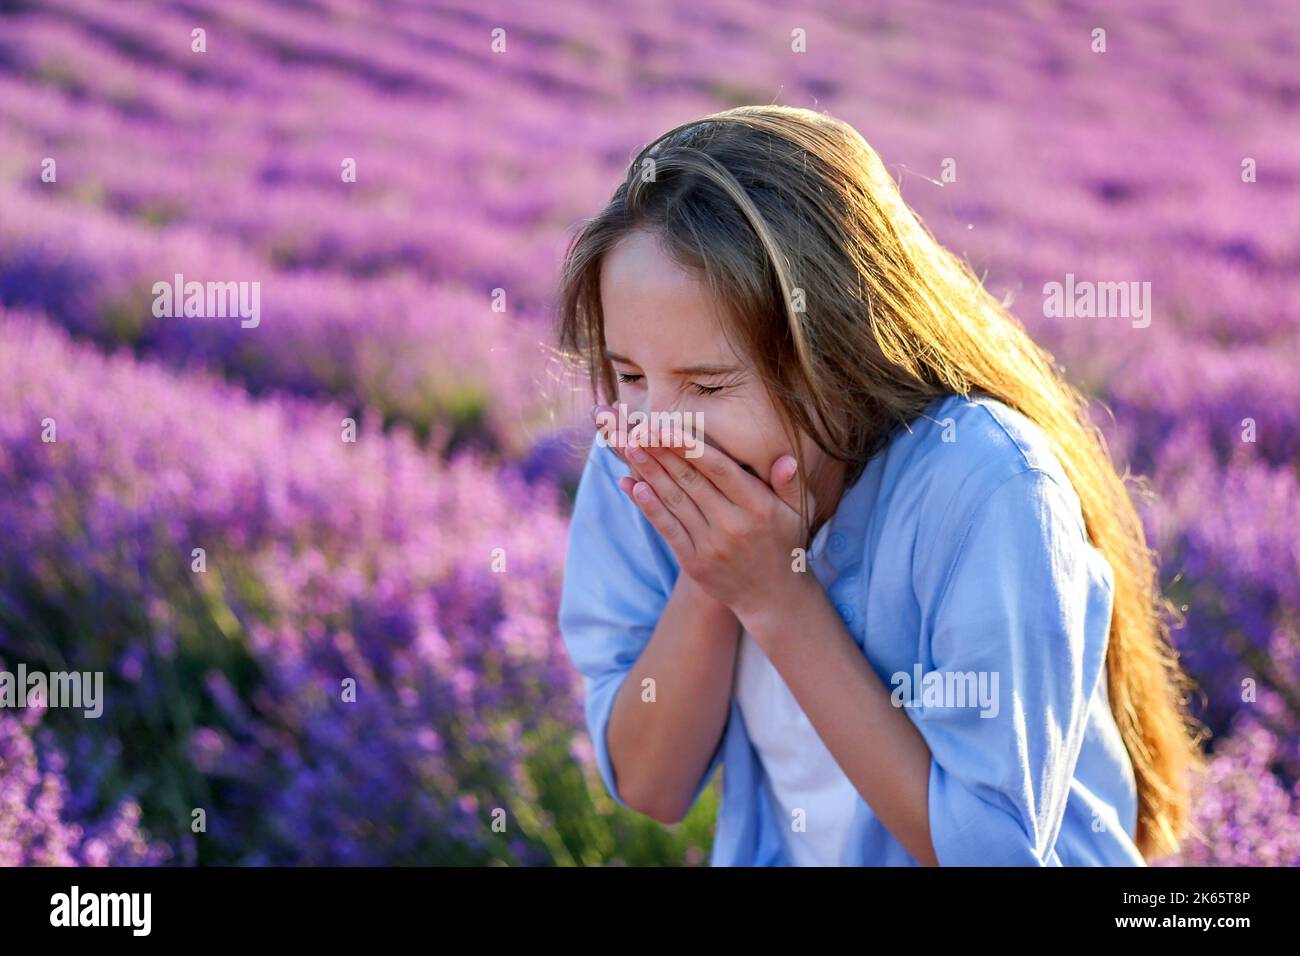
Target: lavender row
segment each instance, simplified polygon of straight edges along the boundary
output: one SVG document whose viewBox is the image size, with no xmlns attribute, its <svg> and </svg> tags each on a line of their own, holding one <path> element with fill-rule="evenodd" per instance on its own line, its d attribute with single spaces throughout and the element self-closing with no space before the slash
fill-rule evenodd
<svg viewBox="0 0 1300 956">
<path fill-rule="evenodd" d="M 439 426 L 481 431 L 510 452 L 520 453 L 549 420 L 558 395 L 546 373 L 545 331 L 536 315 L 520 315 L 509 296 L 424 281 L 412 274 L 354 281 L 326 272 L 277 270 L 237 246 L 180 226 L 158 231 L 135 229 L 103 211 L 78 212 L 10 196 L 6 208 L 15 215 L 0 220 L 0 301 L 12 307 L 38 309 L 71 331 L 108 347 L 128 346 L 178 366 L 202 364 L 258 392 L 281 389 L 308 396 L 332 397 L 426 431 Z M 201 283 L 200 316 L 184 315 L 190 282 Z M 222 309 L 209 306 L 208 283 L 220 283 Z M 239 297 L 225 295 L 227 283 L 235 283 Z M 172 293 L 181 275 L 181 296 Z"/>
<path fill-rule="evenodd" d="M 581 724 L 573 679 L 553 625 L 565 528 L 556 493 L 488 469 L 471 453 L 443 465 L 399 435 L 385 437 L 363 422 L 355 442 L 344 441 L 339 407 L 280 400 L 259 403 L 202 376 L 180 378 L 122 356 L 103 358 L 27 317 L 0 320 L 0 578 L 6 612 L 0 652 L 32 662 L 55 661 L 107 675 L 105 719 L 85 722 L 86 763 L 115 753 L 119 774 L 149 780 L 140 802 L 182 861 L 358 863 L 472 859 L 537 860 L 545 843 L 529 828 L 524 761 L 542 725 L 571 729 Z M 188 833 L 192 810 L 206 810 L 206 835 Z M 490 825 L 498 807 L 513 824 L 502 837 Z M 157 753 L 174 760 L 149 770 Z"/>
</svg>

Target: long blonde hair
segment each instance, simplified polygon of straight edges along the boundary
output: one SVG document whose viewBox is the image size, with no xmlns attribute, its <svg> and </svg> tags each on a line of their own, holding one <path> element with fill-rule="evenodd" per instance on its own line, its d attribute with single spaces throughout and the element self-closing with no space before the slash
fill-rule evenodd
<svg viewBox="0 0 1300 956">
<path fill-rule="evenodd" d="M 934 399 L 948 393 L 990 395 L 1025 415 L 1043 430 L 1079 497 L 1089 538 L 1113 567 L 1115 590 L 1106 663 L 1111 708 L 1134 769 L 1138 796 L 1137 846 L 1146 858 L 1173 854 L 1188 829 L 1192 777 L 1205 767 L 1197 724 L 1187 709 L 1188 682 L 1168 638 L 1172 608 L 1163 597 L 1138 512 L 1080 395 L 1005 306 L 989 293 L 967 264 L 941 246 L 907 205 L 876 152 L 851 125 L 811 110 L 766 104 L 730 109 L 672 129 L 641 150 L 607 206 L 578 230 L 568 247 L 559 290 L 555 330 L 559 352 L 589 376 L 593 397 L 617 400 L 613 368 L 605 358 L 599 279 L 602 258 L 628 231 L 651 229 L 674 259 L 700 276 L 728 310 L 727 336 L 734 334 L 772 398 L 792 446 L 797 425 L 855 478 L 895 424 L 911 422 Z"/>
</svg>

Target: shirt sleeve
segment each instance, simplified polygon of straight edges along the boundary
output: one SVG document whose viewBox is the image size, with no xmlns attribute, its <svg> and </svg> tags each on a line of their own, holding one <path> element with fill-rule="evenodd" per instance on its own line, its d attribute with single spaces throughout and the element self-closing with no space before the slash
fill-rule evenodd
<svg viewBox="0 0 1300 956">
<path fill-rule="evenodd" d="M 941 706 L 923 705 L 907 710 L 931 749 L 928 800 L 931 839 L 940 866 L 1061 866 L 1055 847 L 1087 725 L 1090 700 L 1104 664 L 1112 602 L 1110 567 L 1087 540 L 1076 501 L 1047 472 L 1031 469 L 1002 480 L 958 527 L 956 550 L 929 619 L 930 670 L 954 688 L 983 680 L 989 691 L 963 706 L 950 694 Z"/>
<path fill-rule="evenodd" d="M 654 527 L 618 487 L 618 479 L 630 473 L 627 465 L 610 449 L 594 439 L 579 482 L 569 532 L 558 621 L 567 652 L 584 679 L 586 720 L 600 775 L 610 796 L 620 805 L 628 807 L 616 784 L 605 733 L 618 690 L 652 636 L 680 570 L 673 554 Z M 694 805 L 723 758 L 721 738 L 707 769 L 698 784 L 691 801 Z"/>
</svg>

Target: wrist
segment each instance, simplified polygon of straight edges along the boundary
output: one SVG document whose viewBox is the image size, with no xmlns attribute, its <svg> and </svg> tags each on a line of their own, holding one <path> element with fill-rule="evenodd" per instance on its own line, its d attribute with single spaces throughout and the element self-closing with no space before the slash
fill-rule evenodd
<svg viewBox="0 0 1300 956">
<path fill-rule="evenodd" d="M 810 572 L 791 572 L 788 578 L 783 579 L 780 587 L 767 588 L 751 603 L 733 608 L 734 612 L 745 628 L 760 644 L 766 644 L 787 627 L 791 621 L 803 619 L 810 601 L 820 590 L 820 584 Z"/>
<path fill-rule="evenodd" d="M 715 598 L 702 586 L 686 572 L 682 571 L 678 576 L 676 588 L 689 603 L 701 613 L 706 614 L 722 622 L 728 622 L 736 620 L 736 616 L 730 607 Z"/>
</svg>

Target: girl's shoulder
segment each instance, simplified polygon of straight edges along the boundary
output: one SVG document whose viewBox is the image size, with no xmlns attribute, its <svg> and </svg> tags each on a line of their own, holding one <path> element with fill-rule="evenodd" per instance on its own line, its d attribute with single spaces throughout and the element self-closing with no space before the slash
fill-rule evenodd
<svg viewBox="0 0 1300 956">
<path fill-rule="evenodd" d="M 934 400 L 923 413 L 905 427 L 897 429 L 886 451 L 885 471 L 888 485 L 923 495 L 928 513 L 943 516 L 948 523 L 962 514 L 970 514 L 998 488 L 1024 474 L 1059 487 L 1066 504 L 1082 525 L 1077 496 L 1044 430 L 1024 414 L 995 397 L 974 393 L 969 396 L 950 394 Z"/>
<path fill-rule="evenodd" d="M 938 608 L 955 568 L 967 555 L 966 574 L 992 595 L 1006 584 L 998 577 L 1048 569 L 1055 573 L 1080 566 L 1076 557 L 1095 567 L 1099 590 L 1108 573 L 1100 556 L 1091 554 L 1080 502 L 1044 430 L 1020 412 L 994 397 L 949 395 L 936 400 L 890 442 L 877 504 L 883 518 L 882 540 L 904 541 L 914 590 L 923 608 Z"/>
</svg>

